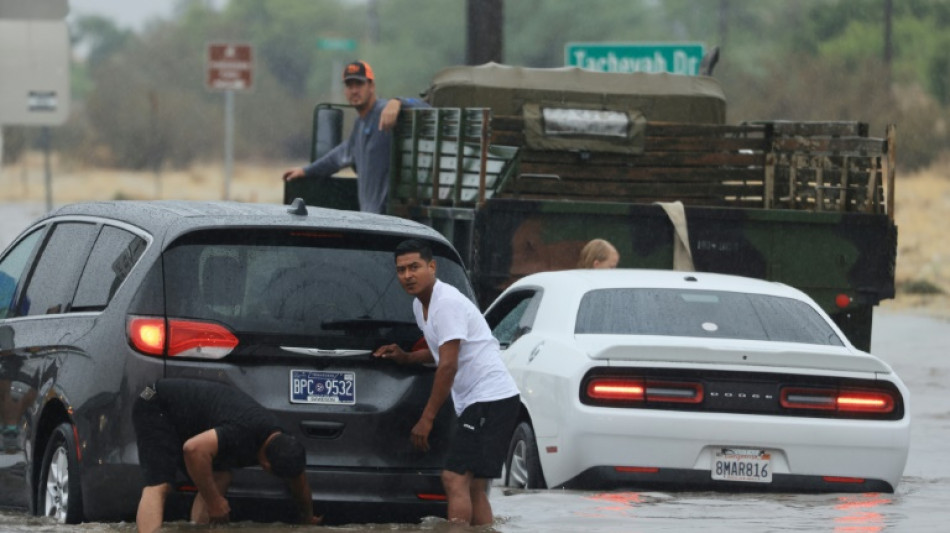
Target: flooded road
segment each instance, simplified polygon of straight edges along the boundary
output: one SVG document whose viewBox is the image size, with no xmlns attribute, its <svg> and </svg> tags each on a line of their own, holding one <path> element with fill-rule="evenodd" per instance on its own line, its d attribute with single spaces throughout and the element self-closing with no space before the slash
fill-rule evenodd
<svg viewBox="0 0 950 533">
<path fill-rule="evenodd" d="M 911 390 L 912 434 L 910 455 L 902 481 L 894 494 L 779 494 L 691 492 L 646 492 L 510 491 L 494 486 L 491 497 L 497 519 L 494 530 L 502 532 L 662 532 L 705 531 L 715 533 L 800 531 L 845 533 L 946 531 L 950 520 L 950 382 L 950 357 L 945 349 L 950 342 L 950 322 L 909 314 L 876 312 L 872 351 L 892 365 Z M 239 523 L 214 530 L 247 533 L 272 533 L 307 530 L 349 533 L 382 531 L 452 533 L 460 530 L 435 517 L 420 524 L 359 525 L 310 528 L 282 525 Z M 81 531 L 85 533 L 134 532 L 134 524 L 84 524 L 80 526 L 59 526 L 20 513 L 0 512 L 0 531 L 20 533 Z M 167 524 L 163 532 L 182 533 L 206 530 L 183 522 Z"/>
</svg>

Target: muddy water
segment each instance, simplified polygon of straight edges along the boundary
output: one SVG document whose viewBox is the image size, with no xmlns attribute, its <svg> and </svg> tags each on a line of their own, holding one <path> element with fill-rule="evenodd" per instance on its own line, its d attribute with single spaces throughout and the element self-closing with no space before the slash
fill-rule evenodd
<svg viewBox="0 0 950 533">
<path fill-rule="evenodd" d="M 938 532 L 950 529 L 950 376 L 950 322 L 904 313 L 877 313 L 872 352 L 892 364 L 910 388 L 913 420 L 911 451 L 904 477 L 895 494 L 730 494 L 706 492 L 647 492 L 507 491 L 499 487 L 493 488 L 491 499 L 498 519 L 493 528 L 483 528 L 479 531 L 520 532 L 666 532 L 699 531 L 730 533 L 776 531 L 853 533 L 858 532 Z M 20 513 L 0 512 L 0 531 L 18 533 L 81 531 L 85 533 L 132 532 L 135 524 L 84 524 L 80 526 L 59 526 Z M 434 517 L 419 524 L 355 525 L 311 529 L 319 531 L 348 533 L 384 531 L 450 533 L 465 529 L 452 527 L 444 521 Z M 214 530 L 247 533 L 271 533 L 312 530 L 285 525 L 239 523 Z M 165 524 L 164 532 L 181 533 L 205 530 L 186 523 Z"/>
</svg>

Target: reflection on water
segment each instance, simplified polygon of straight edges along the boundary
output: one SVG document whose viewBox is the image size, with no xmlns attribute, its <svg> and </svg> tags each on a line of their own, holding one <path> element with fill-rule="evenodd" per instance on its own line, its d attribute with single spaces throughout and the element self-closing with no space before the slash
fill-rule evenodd
<svg viewBox="0 0 950 533">
<path fill-rule="evenodd" d="M 588 499 L 599 503 L 594 512 L 584 511 L 575 513 L 579 517 L 601 518 L 612 516 L 622 516 L 633 517 L 633 505 L 642 502 L 641 493 L 637 492 L 607 492 L 585 497 Z"/>
<path fill-rule="evenodd" d="M 885 518 L 880 511 L 882 506 L 891 505 L 892 498 L 876 493 L 865 493 L 867 494 L 849 495 L 839 497 L 839 504 L 835 506 L 835 510 L 844 511 L 845 515 L 834 518 L 834 533 L 856 533 L 863 532 L 872 533 L 884 531 L 885 527 Z"/>
</svg>

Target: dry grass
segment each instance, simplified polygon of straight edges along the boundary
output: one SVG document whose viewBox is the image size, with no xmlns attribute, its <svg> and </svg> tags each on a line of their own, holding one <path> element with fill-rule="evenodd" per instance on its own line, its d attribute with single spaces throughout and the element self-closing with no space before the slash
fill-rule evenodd
<svg viewBox="0 0 950 533">
<path fill-rule="evenodd" d="M 186 170 L 164 171 L 157 177 L 150 172 L 80 167 L 58 162 L 54 157 L 51 163 L 53 205 L 83 201 L 97 201 L 119 199 L 159 199 L 220 200 L 224 198 L 225 182 L 223 164 L 199 164 Z M 282 202 L 281 174 L 284 170 L 302 162 L 235 164 L 231 179 L 229 199 L 247 202 Z M 41 154 L 31 153 L 23 162 L 4 167 L 0 179 L 0 202 L 44 202 L 46 191 L 44 184 L 44 163 Z"/>
<path fill-rule="evenodd" d="M 921 172 L 897 175 L 895 216 L 899 233 L 899 245 L 896 275 L 898 298 L 884 302 L 883 309 L 914 310 L 950 318 L 950 239 L 946 235 L 950 213 L 950 160 Z M 123 199 L 174 199 L 219 200 L 224 197 L 224 173 L 220 164 L 199 165 L 185 171 L 165 171 L 157 180 L 152 173 L 109 169 L 77 168 L 53 160 L 52 165 L 53 201 L 55 205 L 78 201 Z M 275 162 L 254 164 L 240 163 L 235 165 L 230 188 L 230 199 L 249 202 L 281 202 L 282 196 L 281 171 L 302 162 Z M 31 154 L 23 162 L 5 167 L 0 175 L 0 202 L 18 202 L 41 203 L 45 201 L 43 161 L 39 154 Z"/>
<path fill-rule="evenodd" d="M 884 309 L 918 310 L 950 319 L 950 238 L 946 236 L 950 214 L 950 162 L 944 162 L 924 171 L 899 176 L 895 185 L 895 218 L 898 229 L 898 252 L 896 272 L 898 295 L 895 300 L 885 302 Z"/>
</svg>

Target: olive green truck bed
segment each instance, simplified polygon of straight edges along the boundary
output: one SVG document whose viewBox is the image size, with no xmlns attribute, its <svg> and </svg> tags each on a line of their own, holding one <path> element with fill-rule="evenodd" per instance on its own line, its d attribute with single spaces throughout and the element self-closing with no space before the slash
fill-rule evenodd
<svg viewBox="0 0 950 533">
<path fill-rule="evenodd" d="M 725 102 L 711 78 L 656 75 L 607 75 L 567 69 L 523 69 L 492 65 L 451 69 L 436 78 L 427 96 L 435 108 L 405 111 L 394 134 L 389 213 L 427 223 L 446 235 L 464 256 L 482 308 L 517 278 L 534 272 L 575 267 L 581 247 L 593 237 L 611 240 L 621 255 L 620 267 L 671 269 L 686 259 L 696 271 L 735 274 L 783 282 L 806 292 L 828 311 L 857 347 L 869 350 L 873 309 L 882 299 L 893 298 L 897 232 L 893 219 L 895 130 L 889 126 L 881 137 L 870 137 L 866 123 L 766 121 L 724 125 Z M 285 200 L 301 196 L 311 205 L 352 206 L 352 180 L 334 179 L 317 186 L 300 180 L 288 183 Z"/>
</svg>

